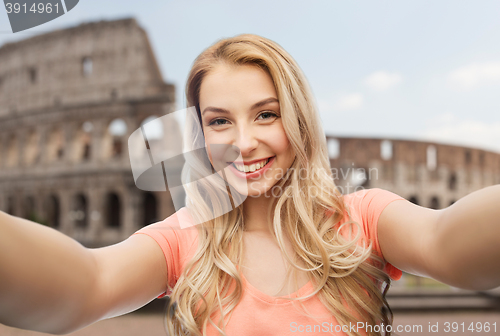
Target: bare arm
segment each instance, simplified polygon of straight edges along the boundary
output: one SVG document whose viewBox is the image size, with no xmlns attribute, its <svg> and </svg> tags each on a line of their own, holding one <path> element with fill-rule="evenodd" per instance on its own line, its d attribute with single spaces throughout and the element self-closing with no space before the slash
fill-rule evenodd
<svg viewBox="0 0 500 336">
<path fill-rule="evenodd" d="M 435 233 L 439 251 L 435 261 L 444 266 L 443 272 L 444 276 L 456 279 L 458 287 L 482 290 L 494 288 L 500 286 L 500 185 L 495 185 L 474 192 L 464 197 L 443 211 L 440 221 Z"/>
<path fill-rule="evenodd" d="M 403 200 L 393 202 L 386 207 L 380 216 L 378 229 L 380 246 L 386 260 L 395 266 L 410 273 L 430 277 L 453 286 L 468 289 L 480 290 L 489 289 L 500 286 L 500 226 L 500 184 L 476 191 L 464 197 L 448 208 L 440 210 L 434 210 L 418 206 Z"/>
<path fill-rule="evenodd" d="M 87 249 L 74 240 L 55 230 L 35 223 L 0 212 L 0 323 L 19 328 L 57 334 L 65 334 L 84 327 L 101 319 L 126 313 L 144 305 L 165 290 L 166 278 L 166 264 L 161 249 L 152 239 L 144 235 L 133 236 L 121 243 L 100 249 Z"/>
</svg>

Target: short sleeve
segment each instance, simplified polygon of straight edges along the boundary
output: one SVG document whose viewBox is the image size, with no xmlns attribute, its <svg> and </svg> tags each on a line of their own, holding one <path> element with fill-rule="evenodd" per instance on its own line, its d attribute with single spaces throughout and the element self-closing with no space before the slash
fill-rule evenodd
<svg viewBox="0 0 500 336">
<path fill-rule="evenodd" d="M 133 234 L 144 234 L 149 236 L 155 240 L 162 250 L 166 261 L 169 288 L 173 288 L 178 280 L 187 261 L 194 253 L 196 247 L 197 237 L 197 231 L 195 227 L 183 229 L 180 227 L 178 218 L 179 212 L 188 211 L 184 208 L 177 212 L 162 221 L 154 223 L 144 227 Z M 169 294 L 166 292 L 156 298 L 161 298 Z M 185 212 L 180 215 L 186 216 Z"/>
<path fill-rule="evenodd" d="M 381 214 L 387 205 L 396 200 L 404 200 L 404 198 L 387 190 L 376 188 L 372 188 L 359 191 L 348 195 L 356 209 L 360 212 L 360 216 L 362 221 L 364 230 L 367 237 L 373 244 L 373 250 L 375 254 L 384 259 L 379 243 L 378 236 L 378 221 Z M 394 280 L 399 280 L 402 275 L 402 271 L 395 267 L 387 261 L 383 270 Z"/>
</svg>

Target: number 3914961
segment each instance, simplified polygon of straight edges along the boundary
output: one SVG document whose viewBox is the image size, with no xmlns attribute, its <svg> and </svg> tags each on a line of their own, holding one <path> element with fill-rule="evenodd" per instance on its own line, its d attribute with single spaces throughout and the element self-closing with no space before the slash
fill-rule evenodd
<svg viewBox="0 0 500 336">
<path fill-rule="evenodd" d="M 32 14 L 41 13 L 52 13 L 53 11 L 58 14 L 59 10 L 59 4 L 52 5 L 51 3 L 43 4 L 45 3 L 37 3 L 39 4 L 34 3 L 29 7 L 25 2 L 24 4 L 18 3 L 4 3 L 8 14 L 13 13 L 34 13 Z"/>
<path fill-rule="evenodd" d="M 465 332 L 467 331 L 480 333 L 483 332 L 489 333 L 490 331 L 496 333 L 497 331 L 497 323 L 482 322 L 470 323 L 469 325 L 464 322 L 460 323 L 455 322 L 449 323 L 451 322 L 444 322 L 444 332 L 448 333 L 449 332 L 455 333 L 458 332 Z"/>
</svg>

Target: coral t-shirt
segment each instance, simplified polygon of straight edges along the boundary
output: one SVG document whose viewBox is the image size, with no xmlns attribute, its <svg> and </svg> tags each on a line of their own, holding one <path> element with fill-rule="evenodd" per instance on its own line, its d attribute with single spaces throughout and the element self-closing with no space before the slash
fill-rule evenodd
<svg viewBox="0 0 500 336">
<path fill-rule="evenodd" d="M 323 335 L 327 334 L 344 335 L 342 327 L 346 330 L 349 326 L 339 326 L 336 320 L 316 296 L 303 300 L 301 305 L 297 302 L 270 296 L 253 287 L 240 272 L 243 282 L 243 295 L 241 300 L 235 308 L 226 326 L 227 335 L 249 336 L 258 335 L 292 335 L 305 332 L 309 335 Z M 146 226 L 133 234 L 145 234 L 153 238 L 159 245 L 163 251 L 166 260 L 169 284 L 172 288 L 180 276 L 184 267 L 194 254 L 197 248 L 197 238 L 198 232 L 195 226 L 186 227 L 186 222 L 190 218 L 186 208 L 182 208 L 175 214 L 159 222 Z M 375 188 L 361 190 L 344 196 L 346 207 L 350 208 L 352 220 L 357 221 L 363 228 L 363 238 L 372 241 L 372 253 L 384 258 L 378 242 L 377 231 L 378 219 L 384 208 L 392 201 L 405 199 L 400 196 L 386 190 Z M 402 274 L 400 270 L 386 262 L 383 270 L 394 280 L 399 280 Z M 313 284 L 309 281 L 306 285 L 287 297 L 301 297 L 313 292 Z M 208 323 L 207 332 L 209 336 L 218 335 L 217 331 Z M 308 315 L 304 314 L 303 306 L 308 311 Z M 170 293 L 164 293 L 157 298 L 165 296 Z M 341 223 L 347 219 L 345 216 Z"/>
</svg>

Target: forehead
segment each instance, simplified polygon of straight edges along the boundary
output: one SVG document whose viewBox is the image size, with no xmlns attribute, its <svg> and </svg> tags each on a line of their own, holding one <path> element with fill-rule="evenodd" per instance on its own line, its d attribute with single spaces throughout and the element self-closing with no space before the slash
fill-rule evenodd
<svg viewBox="0 0 500 336">
<path fill-rule="evenodd" d="M 202 81 L 200 89 L 200 108 L 202 109 L 207 106 L 211 106 L 227 108 L 236 107 L 246 105 L 253 105 L 254 103 L 270 97 L 278 98 L 272 79 L 268 73 L 259 67 L 251 65 L 227 65 L 221 64 L 209 72 Z"/>
</svg>

